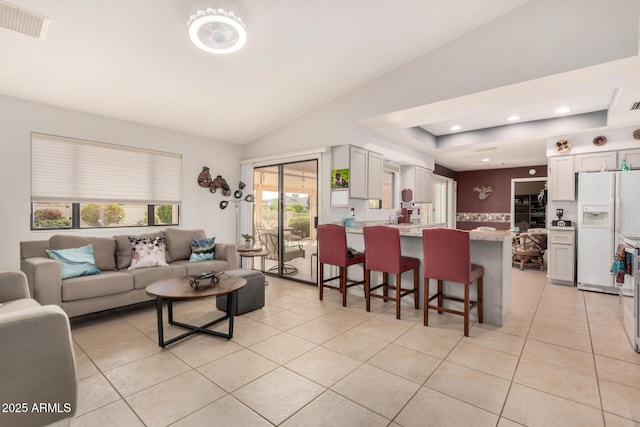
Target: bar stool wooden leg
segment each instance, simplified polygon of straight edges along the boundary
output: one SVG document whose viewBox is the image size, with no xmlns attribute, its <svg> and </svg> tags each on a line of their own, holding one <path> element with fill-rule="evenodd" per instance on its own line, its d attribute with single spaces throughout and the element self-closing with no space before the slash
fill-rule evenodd
<svg viewBox="0 0 640 427">
<path fill-rule="evenodd" d="M 365 282 L 364 288 L 365 290 L 366 310 L 368 313 L 370 310 L 370 270 L 366 269 L 364 270 Z"/>
<path fill-rule="evenodd" d="M 346 267 L 340 267 L 340 285 L 342 296 L 342 303 L 343 307 L 346 307 L 347 293 L 347 271 Z"/>
<path fill-rule="evenodd" d="M 396 307 L 396 318 L 399 319 L 401 318 L 401 306 L 400 308 L 401 299 L 400 294 L 401 296 L 401 273 L 397 273 L 399 274 L 396 274 L 396 287 L 395 291 L 396 293 L 395 297 Z"/>
<path fill-rule="evenodd" d="M 323 298 L 324 278 L 324 265 L 323 263 L 319 263 L 319 269 L 318 273 L 319 283 L 319 298 L 322 302 Z"/>
<path fill-rule="evenodd" d="M 438 295 L 437 302 L 438 307 L 443 307 L 443 280 L 439 279 L 438 278 L 437 285 L 437 291 Z M 442 314 L 442 311 L 438 310 L 438 314 Z"/>
<path fill-rule="evenodd" d="M 388 300 L 388 274 L 387 272 L 383 272 L 382 275 L 383 284 L 383 288 L 384 302 L 387 302 Z"/>
<path fill-rule="evenodd" d="M 423 322 L 424 326 L 428 326 L 428 313 L 429 307 L 428 309 L 429 301 L 429 278 L 425 276 L 424 281 L 424 298 L 423 296 L 424 301 L 423 305 L 424 313 L 424 318 Z"/>
<path fill-rule="evenodd" d="M 464 283 L 464 336 L 469 338 L 469 295 L 470 283 L 466 283 L 465 285 Z"/>
<path fill-rule="evenodd" d="M 483 323 L 483 277 L 481 276 L 477 279 L 478 293 L 478 298 L 477 296 L 478 302 L 477 310 L 478 312 L 478 321 L 479 323 Z"/>
<path fill-rule="evenodd" d="M 419 309 L 419 269 L 415 267 L 414 272 L 414 289 L 413 293 L 414 299 L 414 303 L 415 309 Z"/>
</svg>

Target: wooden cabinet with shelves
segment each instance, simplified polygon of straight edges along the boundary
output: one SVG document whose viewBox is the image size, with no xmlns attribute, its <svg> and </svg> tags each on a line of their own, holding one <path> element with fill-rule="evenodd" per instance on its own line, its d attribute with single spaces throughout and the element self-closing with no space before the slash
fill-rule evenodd
<svg viewBox="0 0 640 427">
<path fill-rule="evenodd" d="M 546 228 L 546 207 L 542 203 L 538 201 L 538 197 L 537 193 L 532 195 L 515 195 L 514 212 L 514 223 L 516 227 L 527 228 L 519 230 L 522 232 L 529 228 Z"/>
</svg>

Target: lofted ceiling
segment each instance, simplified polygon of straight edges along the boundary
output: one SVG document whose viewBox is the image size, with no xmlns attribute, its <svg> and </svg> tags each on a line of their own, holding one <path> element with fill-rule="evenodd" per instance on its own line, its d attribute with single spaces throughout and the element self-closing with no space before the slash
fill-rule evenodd
<svg viewBox="0 0 640 427">
<path fill-rule="evenodd" d="M 209 0 L 7 0 L 11 4 L 51 19 L 44 42 L 0 27 L 0 48 L 7 58 L 0 70 L 0 94 L 98 115 L 163 128 L 237 144 L 247 144 L 433 50 L 527 3 L 529 0 L 390 0 Z M 604 71 L 620 75 L 620 80 L 602 84 L 596 71 L 581 78 L 561 76 L 418 107 L 363 121 L 365 125 L 404 144 L 425 150 L 421 132 L 426 140 L 450 136 L 452 124 L 462 125 L 459 135 L 504 126 L 506 115 L 519 114 L 522 123 L 551 118 L 559 105 L 571 105 L 570 115 L 607 110 L 609 123 L 626 123 L 632 118 L 613 108 L 618 100 L 638 89 L 637 77 L 629 78 L 625 67 Z M 549 133 L 542 128 L 523 137 L 485 141 L 443 143 L 428 149 L 439 163 L 456 170 L 519 166 L 546 163 L 544 138 Z M 240 15 L 248 29 L 248 42 L 242 50 L 226 56 L 210 55 L 190 43 L 185 25 L 191 14 L 204 7 L 224 7 Z M 478 156 L 491 152 L 492 163 L 480 163 Z"/>
<path fill-rule="evenodd" d="M 457 171 L 463 171 L 541 165 L 547 164 L 546 143 L 549 137 L 571 133 L 580 134 L 602 128 L 637 128 L 640 123 L 640 109 L 633 109 L 634 104 L 640 101 L 640 55 L 559 74 L 416 107 L 362 120 L 361 124 L 379 133 L 413 147 L 431 153 L 439 164 Z M 560 107 L 569 107 L 571 111 L 560 113 L 555 111 Z M 450 129 L 454 124 L 462 127 L 457 132 Z M 508 121 L 511 115 L 517 115 L 520 120 Z"/>
</svg>

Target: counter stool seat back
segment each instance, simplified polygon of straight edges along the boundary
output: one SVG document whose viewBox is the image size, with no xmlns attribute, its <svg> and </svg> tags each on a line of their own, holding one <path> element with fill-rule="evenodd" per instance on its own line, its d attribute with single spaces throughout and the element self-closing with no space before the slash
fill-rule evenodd
<svg viewBox="0 0 640 427">
<path fill-rule="evenodd" d="M 346 307 L 347 295 L 347 288 L 358 285 L 363 285 L 365 280 L 357 281 L 349 279 L 347 273 L 349 266 L 357 264 L 363 264 L 365 260 L 365 254 L 358 252 L 349 257 L 345 227 L 334 224 L 320 224 L 317 229 L 319 268 L 318 267 L 319 291 L 319 299 L 323 301 L 323 292 L 325 287 L 340 290 L 342 294 L 342 305 Z M 337 266 L 339 270 L 339 275 L 334 277 L 324 278 L 324 264 Z M 327 284 L 339 278 L 339 285 L 335 285 Z"/>
<path fill-rule="evenodd" d="M 396 318 L 400 320 L 400 301 L 403 296 L 413 295 L 415 308 L 419 309 L 418 292 L 420 259 L 401 255 L 399 229 L 385 226 L 372 226 L 363 228 L 365 247 L 365 287 L 366 309 L 370 312 L 370 297 L 382 298 L 385 302 L 390 300 L 396 302 Z M 401 288 L 401 282 L 402 273 L 413 269 L 413 288 Z M 382 272 L 382 284 L 371 287 L 371 271 L 377 271 Z M 395 291 L 395 297 L 390 297 L 388 293 L 389 283 L 389 273 L 395 274 L 395 286 L 391 286 Z M 384 292 L 380 295 L 371 292 L 381 287 Z"/>
<path fill-rule="evenodd" d="M 483 323 L 483 310 L 482 301 L 483 279 L 484 270 L 483 266 L 471 263 L 470 250 L 470 232 L 461 230 L 441 228 L 437 229 L 426 229 L 422 230 L 424 261 L 423 271 L 424 277 L 424 325 L 428 327 L 428 309 L 435 309 L 440 314 L 446 312 L 464 316 L 464 335 L 469 337 L 469 313 L 471 309 L 477 308 L 478 322 Z M 464 297 L 461 298 L 445 294 L 443 284 L 445 280 L 451 282 L 462 284 L 464 288 Z M 463 303 L 464 307 L 462 311 L 443 306 L 445 300 L 454 301 Z M 477 301 L 471 301 L 469 296 L 471 283 L 477 279 Z M 437 279 L 437 290 L 436 294 L 429 296 L 429 279 Z M 431 305 L 432 300 L 437 300 L 437 305 Z"/>
</svg>

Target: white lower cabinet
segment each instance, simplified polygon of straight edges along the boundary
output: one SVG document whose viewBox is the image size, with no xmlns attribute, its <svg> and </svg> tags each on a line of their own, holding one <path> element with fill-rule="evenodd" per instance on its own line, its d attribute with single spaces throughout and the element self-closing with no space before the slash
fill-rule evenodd
<svg viewBox="0 0 640 427">
<path fill-rule="evenodd" d="M 571 284 L 575 283 L 575 230 L 564 230 L 550 229 L 548 239 L 548 273 L 550 281 Z"/>
</svg>

